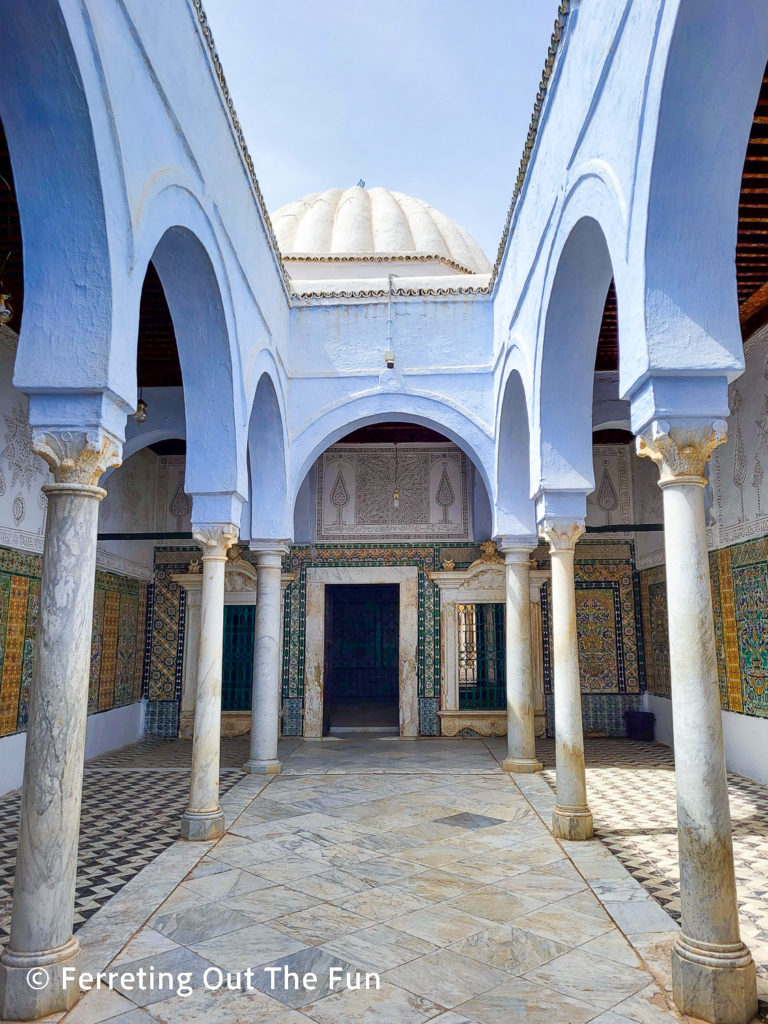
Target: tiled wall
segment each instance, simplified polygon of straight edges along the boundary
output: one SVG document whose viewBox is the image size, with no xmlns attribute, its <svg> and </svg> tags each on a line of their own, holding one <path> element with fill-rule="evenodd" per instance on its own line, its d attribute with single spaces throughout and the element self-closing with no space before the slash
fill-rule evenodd
<svg viewBox="0 0 768 1024">
<path fill-rule="evenodd" d="M 88 711 L 92 713 L 131 703 L 140 699 L 145 633 L 147 586 L 142 582 L 110 573 L 96 572 Z M 41 556 L 0 547 L 0 737 L 25 730 L 27 721 L 31 672 L 39 605 Z"/>
<path fill-rule="evenodd" d="M 577 544 L 575 563 L 577 625 L 579 643 L 579 665 L 583 694 L 640 694 L 645 688 L 644 648 L 642 642 L 638 575 L 635 571 L 632 542 L 588 541 Z M 542 628 L 544 640 L 544 683 L 546 693 L 552 693 L 551 618 L 549 584 L 542 588 Z M 541 546 L 535 556 L 540 568 L 549 568 L 549 555 Z"/>
<path fill-rule="evenodd" d="M 758 717 L 768 717 L 768 538 L 761 538 L 710 552 L 709 557 L 721 703 L 723 709 Z M 641 582 L 649 692 L 662 696 L 670 696 L 666 590 L 664 566 L 641 572 Z"/>
</svg>

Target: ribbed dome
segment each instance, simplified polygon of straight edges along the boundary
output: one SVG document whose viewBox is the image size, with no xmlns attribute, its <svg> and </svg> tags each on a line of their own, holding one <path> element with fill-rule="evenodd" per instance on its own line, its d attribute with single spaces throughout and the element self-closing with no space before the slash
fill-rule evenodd
<svg viewBox="0 0 768 1024">
<path fill-rule="evenodd" d="M 356 186 L 346 189 L 333 189 L 308 195 L 281 208 L 272 215 L 272 222 L 283 257 L 352 257 L 357 259 L 390 255 L 440 258 L 469 273 L 484 274 L 491 272 L 491 266 L 479 245 L 466 231 L 449 218 L 423 201 L 404 194 L 377 187 L 369 189 Z"/>
</svg>

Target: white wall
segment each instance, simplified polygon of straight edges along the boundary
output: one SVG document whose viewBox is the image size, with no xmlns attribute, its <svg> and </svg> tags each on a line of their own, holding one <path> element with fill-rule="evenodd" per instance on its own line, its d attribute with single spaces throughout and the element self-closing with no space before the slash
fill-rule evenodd
<svg viewBox="0 0 768 1024">
<path fill-rule="evenodd" d="M 86 742 L 86 758 L 91 758 L 138 741 L 144 734 L 144 704 L 139 702 L 89 716 L 87 721 Z M 22 782 L 26 741 L 26 733 L 19 733 L 0 739 L 0 795 L 19 788 Z"/>
<path fill-rule="evenodd" d="M 727 767 L 732 771 L 764 784 L 768 784 L 768 719 L 759 718 L 723 711 L 722 718 Z M 655 733 L 657 741 L 673 746 L 672 715 L 672 700 L 645 693 L 644 702 L 646 709 L 656 714 Z"/>
</svg>

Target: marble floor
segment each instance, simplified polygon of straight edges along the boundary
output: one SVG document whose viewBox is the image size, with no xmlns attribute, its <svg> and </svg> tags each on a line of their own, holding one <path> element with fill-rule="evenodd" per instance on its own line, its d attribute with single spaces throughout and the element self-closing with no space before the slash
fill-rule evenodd
<svg viewBox="0 0 768 1024">
<path fill-rule="evenodd" d="M 247 740 L 225 740 L 222 778 L 228 833 L 218 844 L 173 843 L 171 822 L 183 809 L 183 798 L 165 793 L 159 779 L 180 781 L 188 767 L 188 743 L 149 741 L 90 763 L 87 769 L 109 802 L 101 834 L 119 834 L 110 863 L 103 866 L 106 886 L 132 821 L 118 810 L 125 776 L 146 801 L 152 785 L 169 806 L 163 852 L 112 891 L 79 930 L 86 969 L 136 974 L 141 968 L 189 979 L 190 995 L 171 992 L 168 982 L 140 992 L 125 985 L 88 993 L 64 1019 L 69 1024 L 161 1022 L 371 1024 L 432 1020 L 442 1024 L 577 1024 L 654 1024 L 682 1020 L 668 1002 L 668 958 L 677 909 L 672 760 L 665 747 L 621 741 L 590 741 L 587 746 L 590 798 L 602 842 L 558 843 L 547 828 L 553 798 L 552 744 L 540 744 L 544 774 L 510 777 L 498 769 L 505 741 L 403 740 L 371 736 L 283 743 L 284 774 L 270 781 L 238 774 Z M 748 881 L 756 937 L 766 925 L 757 878 L 768 844 L 758 827 L 768 790 L 731 778 L 740 896 L 749 855 L 757 867 Z M 284 987 L 284 969 L 317 975 L 317 989 Z M 760 966 L 763 952 L 741 907 L 746 933 Z M 379 977 L 380 989 L 365 987 L 365 973 Z M 153 817 L 145 812 L 138 822 L 151 831 Z M 743 814 L 739 800 L 750 801 L 751 815 Z M 330 970 L 342 979 L 331 992 Z M 347 972 L 360 986 L 346 987 Z M 222 989 L 209 989 L 222 975 Z"/>
<path fill-rule="evenodd" d="M 140 969 L 188 974 L 189 996 L 167 985 L 139 992 L 126 985 L 89 992 L 66 1018 L 67 1024 L 179 1022 L 246 1022 L 344 1024 L 435 1021 L 441 1024 L 587 1024 L 654 1024 L 681 1019 L 668 1004 L 666 959 L 676 924 L 599 841 L 581 844 L 555 842 L 536 808 L 552 796 L 542 777 L 522 780 L 533 800 L 505 773 L 483 741 L 406 741 L 367 737 L 299 744 L 286 752 L 284 775 L 270 780 L 243 777 L 224 798 L 229 821 L 226 837 L 214 844 L 177 843 L 85 924 L 81 932 L 87 962 L 97 963 L 96 947 L 108 930 L 143 904 L 146 917 L 112 958 L 110 970 L 136 978 Z M 149 906 L 145 887 L 158 874 L 167 882 L 165 899 Z M 313 989 L 284 976 L 283 970 L 317 977 Z M 206 970 L 209 983 L 222 977 L 234 987 L 213 991 L 205 986 Z M 169 885 L 174 869 L 180 884 Z"/>
</svg>

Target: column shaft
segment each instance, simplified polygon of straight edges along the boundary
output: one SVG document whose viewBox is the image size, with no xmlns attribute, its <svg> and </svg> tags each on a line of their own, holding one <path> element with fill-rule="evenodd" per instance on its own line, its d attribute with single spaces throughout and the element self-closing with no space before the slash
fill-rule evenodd
<svg viewBox="0 0 768 1024">
<path fill-rule="evenodd" d="M 219 781 L 225 566 L 227 549 L 236 541 L 237 531 L 233 524 L 217 525 L 195 530 L 195 538 L 203 547 L 200 628 L 189 805 L 182 817 L 181 837 L 190 840 L 207 840 L 219 838 L 225 831 L 224 815 L 219 804 Z"/>
<path fill-rule="evenodd" d="M 718 1024 L 747 1024 L 757 1011 L 755 971 L 751 955 L 740 939 L 719 691 L 704 504 L 705 463 L 713 447 L 725 437 L 725 425 L 711 422 L 692 428 L 674 428 L 657 420 L 648 435 L 638 438 L 638 451 L 660 463 L 663 494 L 670 653 L 681 888 L 681 931 L 673 951 L 673 993 L 681 1012 Z"/>
<path fill-rule="evenodd" d="M 587 803 L 576 614 L 574 562 L 576 541 L 583 531 L 583 522 L 545 522 L 542 532 L 550 544 L 551 566 L 552 615 L 557 798 L 553 816 L 553 832 L 559 838 L 575 840 L 590 839 L 593 833 L 592 816 Z"/>
<path fill-rule="evenodd" d="M 31 1020 L 72 1007 L 80 995 L 77 983 L 64 985 L 63 969 L 75 967 L 81 947 L 72 935 L 86 727 L 99 502 L 107 492 L 94 484 L 108 464 L 119 462 L 116 443 L 103 438 L 100 451 L 91 436 L 73 431 L 58 437 L 35 438 L 35 448 L 50 464 L 58 482 L 44 487 L 48 502 L 35 655 L 32 674 L 10 940 L 0 959 L 0 1019 Z M 27 982 L 27 974 L 33 967 L 47 971 L 47 981 L 38 991 Z"/>
<path fill-rule="evenodd" d="M 257 554 L 258 589 L 253 683 L 250 758 L 244 766 L 244 770 L 256 774 L 279 774 L 281 765 L 277 755 L 280 705 L 280 633 L 282 628 L 281 615 L 281 567 L 284 548 L 273 550 L 260 550 Z"/>
<path fill-rule="evenodd" d="M 531 650 L 530 601 L 530 547 L 519 549 L 503 548 L 506 560 L 506 669 L 508 754 L 501 767 L 510 772 L 530 773 L 541 770 L 542 764 L 536 758 L 535 746 L 534 687 Z"/>
</svg>

